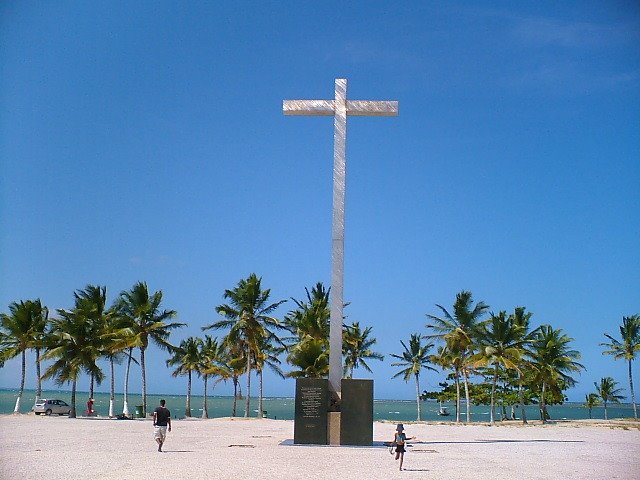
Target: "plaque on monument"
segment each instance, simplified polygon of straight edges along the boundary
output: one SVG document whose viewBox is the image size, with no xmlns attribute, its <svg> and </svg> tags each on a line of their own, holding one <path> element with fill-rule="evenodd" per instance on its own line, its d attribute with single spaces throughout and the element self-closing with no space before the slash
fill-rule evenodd
<svg viewBox="0 0 640 480">
<path fill-rule="evenodd" d="M 340 444 L 345 445 L 371 445 L 373 441 L 373 380 L 359 379 L 342 379 L 341 386 L 342 394 L 341 409 L 340 432 Z"/>
<path fill-rule="evenodd" d="M 327 444 L 327 415 L 329 399 L 329 385 L 327 379 L 307 378 L 297 378 L 296 382 L 295 405 L 294 436 L 294 444 Z"/>
</svg>

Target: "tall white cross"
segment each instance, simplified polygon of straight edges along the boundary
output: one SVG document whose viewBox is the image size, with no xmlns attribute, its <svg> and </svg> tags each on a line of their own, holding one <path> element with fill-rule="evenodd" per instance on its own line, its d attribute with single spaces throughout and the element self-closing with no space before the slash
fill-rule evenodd
<svg viewBox="0 0 640 480">
<path fill-rule="evenodd" d="M 283 100 L 283 111 L 285 115 L 334 116 L 334 152 L 333 187 L 332 253 L 330 328 L 330 345 L 329 382 L 331 390 L 340 395 L 343 371 L 342 362 L 343 284 L 344 270 L 344 219 L 345 197 L 346 149 L 346 116 L 398 116 L 398 101 L 355 101 L 347 100 L 347 79 L 335 79 L 335 100 Z"/>
</svg>

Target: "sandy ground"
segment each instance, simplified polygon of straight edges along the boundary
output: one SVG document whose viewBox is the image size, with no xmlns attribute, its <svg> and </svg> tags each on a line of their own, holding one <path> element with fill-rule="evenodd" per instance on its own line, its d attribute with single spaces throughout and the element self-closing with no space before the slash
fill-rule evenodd
<svg viewBox="0 0 640 480">
<path fill-rule="evenodd" d="M 31 415 L 0 415 L 0 478 L 46 480 L 79 479 L 288 479 L 373 479 L 413 478 L 466 479 L 640 479 L 640 424 L 572 422 L 552 425 L 485 425 L 405 424 L 407 435 L 417 437 L 407 449 L 403 471 L 398 471 L 398 464 L 382 442 L 392 439 L 395 425 L 390 423 L 374 423 L 374 447 L 293 446 L 293 422 L 267 419 L 191 419 L 174 421 L 162 454 L 157 452 L 151 420 L 111 420 L 104 418 L 77 418 L 35 416 Z"/>
</svg>

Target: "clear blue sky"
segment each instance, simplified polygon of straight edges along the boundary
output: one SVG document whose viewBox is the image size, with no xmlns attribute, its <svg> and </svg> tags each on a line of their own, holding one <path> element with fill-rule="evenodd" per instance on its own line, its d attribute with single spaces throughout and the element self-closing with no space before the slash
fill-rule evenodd
<svg viewBox="0 0 640 480">
<path fill-rule="evenodd" d="M 640 314 L 640 160 L 640 8 L 636 1 L 574 2 L 346 2 L 19 2 L 0 4 L 0 310 L 7 311 L 9 302 L 38 297 L 52 309 L 72 307 L 72 292 L 91 284 L 107 285 L 109 301 L 141 279 L 164 294 L 164 306 L 179 311 L 179 321 L 189 324 L 171 339 L 176 343 L 217 319 L 214 309 L 225 290 L 255 271 L 276 300 L 304 297 L 304 287 L 330 280 L 333 121 L 327 117 L 284 117 L 282 99 L 332 99 L 335 77 L 348 78 L 350 99 L 399 100 L 401 114 L 395 118 L 350 118 L 348 123 L 345 294 L 347 319 L 373 328 L 381 354 L 398 353 L 411 332 L 426 332 L 426 313 L 436 313 L 435 303 L 451 306 L 457 292 L 466 288 L 496 312 L 522 305 L 534 313 L 533 324 L 551 323 L 573 337 L 587 369 L 568 395 L 579 402 L 601 376 L 610 375 L 627 388 L 626 364 L 601 355 L 604 331 L 617 335 L 623 315 Z M 384 363 L 372 362 L 376 398 L 413 398 L 415 385 L 389 379 L 395 371 L 388 356 Z M 166 354 L 153 348 L 147 380 L 151 392 L 184 393 L 186 381 L 172 378 L 164 365 Z M 294 383 L 267 376 L 266 395 L 293 395 Z M 18 360 L 0 370 L 0 387 L 18 386 Z M 427 373 L 421 386 L 434 390 L 442 376 Z M 138 369 L 132 375 L 132 391 L 140 391 Z M 29 365 L 27 387 L 34 387 L 34 367 Z M 283 316 L 293 305 L 289 301 L 277 313 Z M 122 370 L 118 370 L 117 387 L 122 390 Z"/>
</svg>

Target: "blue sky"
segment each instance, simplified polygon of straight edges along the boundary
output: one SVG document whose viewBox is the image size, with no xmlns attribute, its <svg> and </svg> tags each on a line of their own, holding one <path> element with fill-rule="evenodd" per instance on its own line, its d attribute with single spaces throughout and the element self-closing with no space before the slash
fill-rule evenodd
<svg viewBox="0 0 640 480">
<path fill-rule="evenodd" d="M 496 312 L 522 305 L 534 313 L 533 324 L 549 323 L 572 336 L 587 368 L 568 397 L 579 402 L 601 376 L 610 375 L 627 387 L 626 364 L 601 355 L 604 331 L 616 335 L 623 316 L 639 313 L 640 168 L 640 8 L 636 2 L 403 2 L 148 2 L 3 2 L 0 10 L 0 311 L 14 301 L 38 297 L 52 309 L 72 306 L 72 292 L 89 284 L 107 285 L 110 300 L 139 280 L 164 293 L 164 306 L 179 311 L 179 321 L 189 324 L 172 337 L 176 343 L 218 319 L 213 308 L 223 302 L 222 293 L 255 271 L 276 300 L 304 297 L 304 288 L 330 280 L 333 121 L 325 117 L 284 117 L 282 99 L 332 99 L 334 78 L 348 78 L 350 99 L 399 100 L 399 117 L 348 119 L 345 266 L 346 319 L 372 327 L 381 354 L 398 353 L 412 332 L 426 333 L 426 313 L 436 313 L 435 303 L 451 307 L 456 293 L 466 288 Z M 415 386 L 390 378 L 396 370 L 387 359 L 371 363 L 377 398 L 412 398 Z M 150 392 L 184 393 L 186 381 L 172 378 L 164 365 L 166 353 L 151 349 L 148 378 Z M 293 395 L 295 382 L 267 376 L 266 395 Z M 0 370 L 0 387 L 18 386 L 18 360 Z M 421 385 L 434 390 L 442 376 L 428 373 Z M 132 374 L 132 391 L 139 390 L 139 372 Z M 33 387 L 35 372 L 29 365 L 27 387 Z M 293 306 L 291 301 L 277 312 L 281 317 Z M 215 393 L 230 393 L 231 386 L 219 386 Z M 116 381 L 121 391 L 122 369 Z"/>
</svg>

